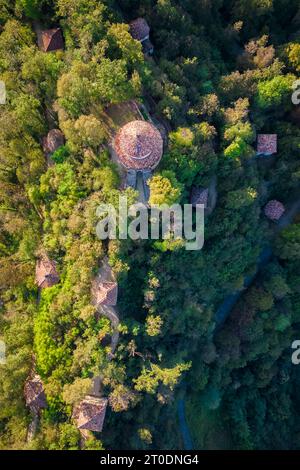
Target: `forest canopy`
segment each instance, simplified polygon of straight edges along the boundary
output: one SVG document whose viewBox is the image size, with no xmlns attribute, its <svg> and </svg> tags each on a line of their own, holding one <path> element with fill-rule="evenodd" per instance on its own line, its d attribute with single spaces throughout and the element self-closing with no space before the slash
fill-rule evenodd
<svg viewBox="0 0 300 470">
<path fill-rule="evenodd" d="M 6 347 L 6 364 L 0 364 L 0 449 L 65 450 L 82 449 L 183 449 L 183 442 L 178 415 L 178 403 L 183 399 L 194 448 L 247 449 L 300 449 L 299 369 L 291 362 L 291 343 L 298 338 L 300 319 L 300 111 L 291 98 L 300 70 L 300 5 L 296 0 L 0 0 L 0 81 L 6 85 L 6 102 L 0 106 L 0 336 Z M 96 235 L 96 210 L 100 203 L 116 204 L 123 191 L 133 203 L 138 195 L 130 188 L 125 190 L 112 145 L 112 132 L 136 115 L 157 126 L 164 141 L 164 155 L 149 181 L 150 204 L 187 204 L 195 188 L 208 191 L 203 250 L 188 251 L 176 240 L 128 240 L 100 241 Z M 94 388 L 98 377 L 107 408 L 102 432 L 91 432 L 84 443 L 74 421 L 74 410 Z M 107 263 L 118 286 L 117 318 L 99 314 L 90 294 L 100 266 Z M 27 432 L 34 418 L 24 399 L 24 385 L 33 372 L 41 378 L 46 405 L 40 410 L 34 436 Z M 145 50 L 145 45 L 133 37 L 129 22 L 143 17 L 149 26 L 153 55 Z M 47 257 L 57 282 L 43 289 L 35 280 L 36 264 Z M 54 39 L 58 28 L 62 36 L 62 48 L 41 43 L 43 30 L 51 30 Z M 267 143 L 277 151 L 258 156 L 258 135 L 272 136 Z M 276 210 L 267 218 L 266 204 L 271 201 L 280 202 L 285 210 L 282 220 L 276 220 Z M 224 301 L 238 292 L 238 300 L 225 316 Z M 48 137 L 51 130 L 59 131 L 52 140 Z"/>
</svg>

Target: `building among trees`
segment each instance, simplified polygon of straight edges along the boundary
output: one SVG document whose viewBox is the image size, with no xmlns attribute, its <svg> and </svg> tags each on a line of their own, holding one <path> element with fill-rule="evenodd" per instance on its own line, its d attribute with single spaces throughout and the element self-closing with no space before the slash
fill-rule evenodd
<svg viewBox="0 0 300 470">
<path fill-rule="evenodd" d="M 152 174 L 152 170 L 157 166 L 161 159 L 163 154 L 163 140 L 161 135 L 157 128 L 152 124 L 148 122 L 140 120 L 136 120 L 124 125 L 118 132 L 114 141 L 114 146 L 116 154 L 120 162 L 127 171 L 127 185 L 139 191 L 141 203 L 149 200 L 149 190 L 147 182 Z"/>
<path fill-rule="evenodd" d="M 190 197 L 190 201 L 194 208 L 195 206 L 199 204 L 203 204 L 205 209 L 208 207 L 209 192 L 208 188 L 197 187 L 193 187 L 191 193 Z"/>
<path fill-rule="evenodd" d="M 65 49 L 64 48 L 64 41 L 61 29 L 59 28 L 55 28 L 53 29 L 38 31 L 37 37 L 38 35 L 38 45 L 40 49 L 44 52 L 48 52 Z"/>
<path fill-rule="evenodd" d="M 85 430 L 97 432 L 101 432 L 103 428 L 107 405 L 108 401 L 107 398 L 101 398 L 90 396 L 86 396 L 75 408 L 73 412 L 73 417 L 79 430 Z"/>
<path fill-rule="evenodd" d="M 104 281 L 99 278 L 96 278 L 93 283 L 92 292 L 93 299 L 96 306 L 116 306 L 117 302 L 118 294 L 118 285 L 116 282 Z"/>
<path fill-rule="evenodd" d="M 51 287 L 59 282 L 60 280 L 56 267 L 56 263 L 48 258 L 49 257 L 45 255 L 37 261 L 36 266 L 36 283 L 40 289 Z"/>
<path fill-rule="evenodd" d="M 150 28 L 147 22 L 144 18 L 137 18 L 130 23 L 130 32 L 133 38 L 141 42 L 143 49 L 144 54 L 151 55 L 152 55 L 154 51 L 154 47 L 150 40 L 149 36 L 150 32 Z"/>
<path fill-rule="evenodd" d="M 277 153 L 277 134 L 258 134 L 257 139 L 257 155 L 260 156 L 269 156 L 274 154 Z"/>
<path fill-rule="evenodd" d="M 24 388 L 24 396 L 26 404 L 30 409 L 34 413 L 38 414 L 40 410 L 47 407 L 46 397 L 45 395 L 43 383 L 40 376 L 36 374 L 32 377 L 29 377 L 26 382 Z"/>
<path fill-rule="evenodd" d="M 163 152 L 163 140 L 160 133 L 153 124 L 141 120 L 137 120 L 128 123 L 121 128 L 116 135 L 114 145 L 116 153 L 122 165 L 127 169 L 132 169 L 137 171 L 153 169 L 156 167 L 161 159 Z"/>
<path fill-rule="evenodd" d="M 65 141 L 64 136 L 60 129 L 53 129 L 48 132 L 48 133 L 46 137 L 44 137 L 43 142 L 43 149 L 46 154 L 50 154 L 54 153 L 57 149 L 64 145 Z"/>
<path fill-rule="evenodd" d="M 284 213 L 285 211 L 285 207 L 280 201 L 274 200 L 270 200 L 266 205 L 264 209 L 264 212 L 267 218 L 271 220 L 276 221 L 280 219 Z"/>
</svg>

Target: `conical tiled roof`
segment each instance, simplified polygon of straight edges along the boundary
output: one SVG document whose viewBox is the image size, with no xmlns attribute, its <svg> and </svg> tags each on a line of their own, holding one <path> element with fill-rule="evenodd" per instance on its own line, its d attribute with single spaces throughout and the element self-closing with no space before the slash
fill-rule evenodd
<svg viewBox="0 0 300 470">
<path fill-rule="evenodd" d="M 64 134 L 58 129 L 53 129 L 49 131 L 48 135 L 44 138 L 43 145 L 45 153 L 53 153 L 59 148 L 64 145 Z"/>
<path fill-rule="evenodd" d="M 283 204 L 279 201 L 275 200 L 270 200 L 266 205 L 264 209 L 264 212 L 266 216 L 270 219 L 275 221 L 279 220 L 284 213 L 285 212 L 285 208 Z"/>
<path fill-rule="evenodd" d="M 56 264 L 53 260 L 52 262 L 46 255 L 37 261 L 36 266 L 36 282 L 39 288 L 45 288 L 53 286 L 59 282 L 59 276 L 56 269 Z"/>
<path fill-rule="evenodd" d="M 92 288 L 92 294 L 94 303 L 98 306 L 101 305 L 110 306 L 114 306 L 117 304 L 118 292 L 118 284 L 115 282 L 106 281 L 102 281 L 97 278 L 94 282 Z"/>
<path fill-rule="evenodd" d="M 39 410 L 47 406 L 46 398 L 42 381 L 39 375 L 35 375 L 31 378 L 28 378 L 25 384 L 24 389 L 24 397 L 27 405 L 32 411 L 39 412 Z"/>
<path fill-rule="evenodd" d="M 203 204 L 207 209 L 209 194 L 209 188 L 193 187 L 191 193 L 190 199 L 191 203 L 194 207 L 198 204 Z"/>
<path fill-rule="evenodd" d="M 60 28 L 53 28 L 55 29 L 51 29 L 38 32 L 38 43 L 39 47 L 42 51 L 47 52 L 58 50 L 64 48 L 64 42 L 62 32 Z"/>
<path fill-rule="evenodd" d="M 117 155 L 122 165 L 128 169 L 142 170 L 143 169 L 152 169 L 156 167 L 162 157 L 163 151 L 163 139 L 156 127 L 148 122 L 140 120 L 136 120 L 129 123 L 122 127 L 117 134 L 114 143 L 114 147 Z"/>
<path fill-rule="evenodd" d="M 73 414 L 73 418 L 76 422 L 77 428 L 81 430 L 87 430 L 97 432 L 101 432 L 103 428 L 107 405 L 107 398 L 102 398 L 87 396 L 74 410 Z"/>
<path fill-rule="evenodd" d="M 147 22 L 144 18 L 138 18 L 130 22 L 130 32 L 133 38 L 139 41 L 142 41 L 148 38 L 150 32 L 150 28 Z"/>
<path fill-rule="evenodd" d="M 257 154 L 260 155 L 271 155 L 277 152 L 277 134 L 258 134 L 257 139 Z"/>
</svg>

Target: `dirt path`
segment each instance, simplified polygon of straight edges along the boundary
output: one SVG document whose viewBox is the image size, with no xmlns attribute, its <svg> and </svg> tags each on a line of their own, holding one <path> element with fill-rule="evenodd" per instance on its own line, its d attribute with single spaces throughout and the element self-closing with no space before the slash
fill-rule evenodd
<svg viewBox="0 0 300 470">
<path fill-rule="evenodd" d="M 193 444 L 191 434 L 186 420 L 185 407 L 185 401 L 182 397 L 178 402 L 178 416 L 180 429 L 184 445 L 184 449 L 187 450 L 193 450 Z"/>
<path fill-rule="evenodd" d="M 111 340 L 111 350 L 109 354 L 109 357 L 110 361 L 113 357 L 119 340 L 119 332 L 118 328 L 120 323 L 119 318 L 117 311 L 115 307 L 102 307 L 101 310 L 98 310 L 99 313 L 107 318 L 111 321 L 113 332 Z"/>
<path fill-rule="evenodd" d="M 112 327 L 113 331 L 111 339 L 110 351 L 108 354 L 108 360 L 111 361 L 112 360 L 119 341 L 119 323 L 120 325 L 119 315 L 116 307 L 110 306 L 99 306 L 97 309 L 98 314 L 104 316 L 110 320 Z M 99 270 L 97 277 L 100 281 L 107 281 L 111 282 L 115 280 L 114 279 L 113 274 L 111 268 L 108 263 L 108 259 L 106 257 L 102 263 L 101 267 Z M 96 396 L 101 396 L 101 389 L 103 377 L 100 375 L 93 377 L 93 387 L 92 394 Z"/>
<path fill-rule="evenodd" d="M 36 434 L 37 429 L 39 422 L 39 417 L 37 413 L 34 413 L 31 421 L 28 427 L 27 434 L 27 443 L 31 442 L 34 438 Z"/>
</svg>

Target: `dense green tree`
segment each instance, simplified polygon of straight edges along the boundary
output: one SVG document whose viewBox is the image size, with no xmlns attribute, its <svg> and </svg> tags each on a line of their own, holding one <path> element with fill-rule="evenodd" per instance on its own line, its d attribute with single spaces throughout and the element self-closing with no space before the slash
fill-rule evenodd
<svg viewBox="0 0 300 470">
<path fill-rule="evenodd" d="M 194 439 L 201 449 L 217 443 L 221 430 L 223 446 L 245 449 L 300 448 L 295 431 L 299 426 L 299 379 L 290 359 L 290 348 L 300 322 L 298 221 L 281 232 L 281 225 L 268 224 L 261 211 L 268 200 L 279 199 L 289 208 L 297 198 L 300 174 L 298 116 L 291 102 L 292 85 L 298 71 L 299 4 L 297 0 L 204 1 L 152 0 L 108 0 L 0 1 L 0 78 L 6 85 L 7 103 L 0 106 L 0 331 L 7 350 L 7 365 L 0 365 L 0 449 L 44 449 L 177 448 L 181 445 L 176 414 L 178 391 L 192 407 L 188 419 Z M 110 157 L 108 144 L 120 125 L 134 118 L 123 103 L 134 98 L 146 119 L 151 118 L 165 136 L 164 156 L 150 183 L 152 204 L 188 202 L 192 187 L 209 188 L 209 206 L 205 219 L 205 242 L 202 251 L 187 251 L 182 240 L 116 240 L 102 243 L 96 236 L 97 208 L 101 202 L 117 205 L 123 180 Z M 88 393 L 94 377 L 110 407 L 101 436 L 91 436 L 83 443 L 72 421 L 72 406 Z M 117 312 L 121 320 L 117 330 L 112 318 L 97 310 L 91 299 L 91 286 L 105 256 L 119 284 Z M 37 436 L 30 442 L 25 442 L 31 417 L 23 399 L 24 382 L 33 367 L 32 354 L 35 358 L 34 367 L 43 379 L 48 407 L 41 413 Z M 45 54 L 38 49 L 31 21 L 43 17 L 46 26 L 61 26 L 65 41 L 65 50 Z M 35 260 L 45 251 L 56 262 L 61 282 L 38 293 L 34 278 Z M 128 21 L 145 16 L 150 26 L 155 55 L 145 58 L 141 44 L 130 36 Z M 272 159 L 254 158 L 256 133 L 277 134 L 278 150 Z M 44 155 L 41 144 L 49 129 L 60 127 L 67 142 L 49 157 Z M 257 273 L 257 261 L 265 245 L 274 248 L 271 262 L 260 263 Z M 230 313 L 227 309 L 229 299 L 240 297 Z M 130 202 L 137 200 L 135 191 L 125 190 Z M 111 341 L 119 339 L 112 355 Z"/>
<path fill-rule="evenodd" d="M 157 174 L 153 176 L 149 182 L 150 192 L 150 197 L 149 201 L 151 205 L 155 205 L 160 206 L 164 204 L 171 206 L 175 203 L 179 202 L 181 195 L 182 190 L 182 186 L 176 179 L 175 174 L 171 171 L 165 170 L 159 175 Z"/>
<path fill-rule="evenodd" d="M 282 232 L 279 237 L 276 244 L 276 250 L 279 257 L 283 259 L 299 259 L 300 254 L 299 250 L 300 238 L 300 224 L 294 224 L 289 227 Z"/>
</svg>

